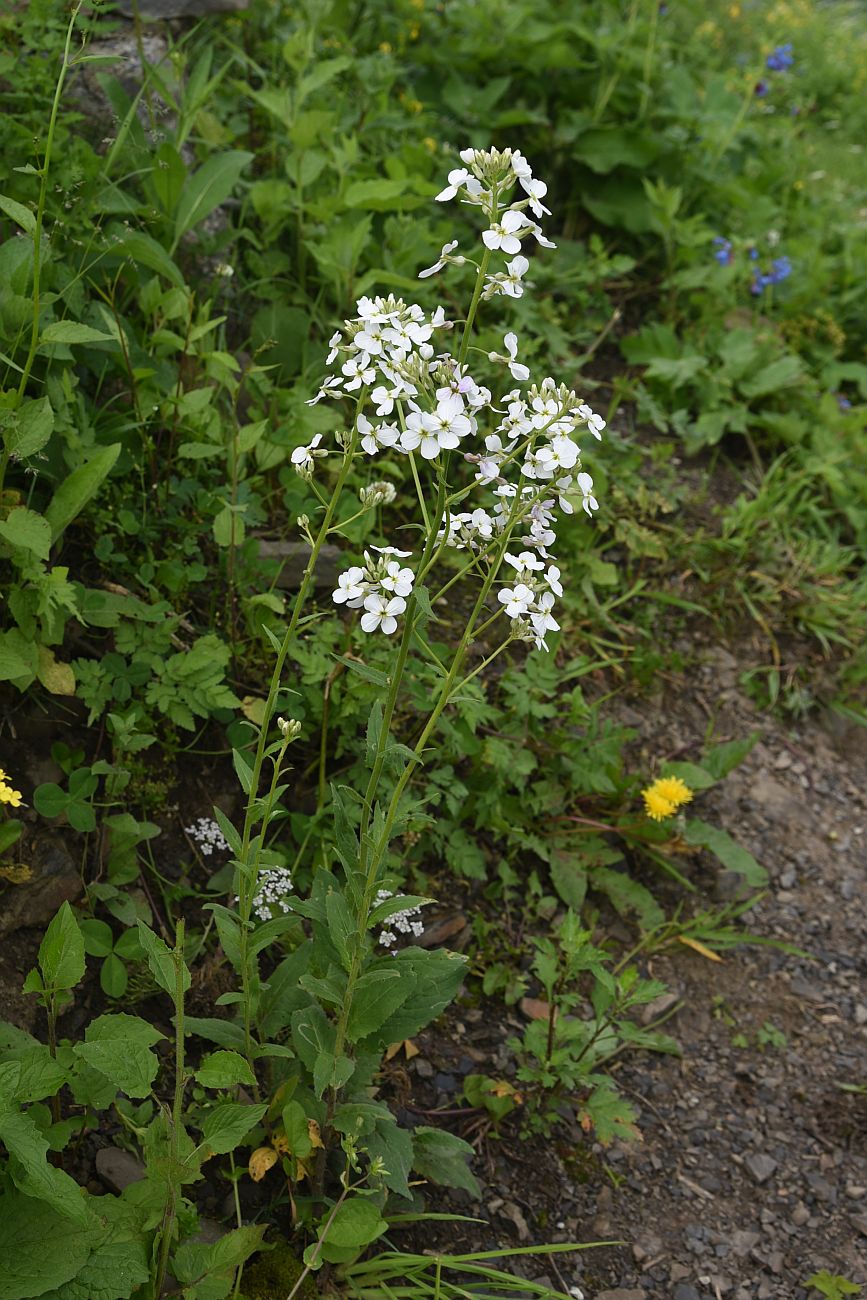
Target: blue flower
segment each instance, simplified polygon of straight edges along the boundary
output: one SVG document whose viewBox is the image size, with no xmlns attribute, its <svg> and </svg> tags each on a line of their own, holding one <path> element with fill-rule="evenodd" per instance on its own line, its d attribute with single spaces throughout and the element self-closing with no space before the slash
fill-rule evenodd
<svg viewBox="0 0 867 1300">
<path fill-rule="evenodd" d="M 715 259 L 721 265 L 728 265 L 733 261 L 732 246 L 731 241 L 721 236 L 716 236 L 712 241 L 716 250 L 713 255 Z"/>
<path fill-rule="evenodd" d="M 791 43 L 777 46 L 767 58 L 766 63 L 767 68 L 773 71 L 784 71 L 793 66 L 794 59 L 792 53 L 793 47 Z"/>
<path fill-rule="evenodd" d="M 771 283 L 780 283 L 791 275 L 792 271 L 791 263 L 789 257 L 783 256 L 772 261 Z"/>
<path fill-rule="evenodd" d="M 750 260 L 755 261 L 759 259 L 759 253 L 757 247 L 750 247 L 749 254 Z"/>
<path fill-rule="evenodd" d="M 839 409 L 844 412 L 850 410 L 852 406 L 852 404 L 850 400 L 842 394 L 837 394 L 836 396 Z"/>
<path fill-rule="evenodd" d="M 762 98 L 766 96 L 769 93 L 770 87 L 769 83 L 764 80 L 761 80 L 756 84 L 754 93 L 757 97 Z"/>
</svg>

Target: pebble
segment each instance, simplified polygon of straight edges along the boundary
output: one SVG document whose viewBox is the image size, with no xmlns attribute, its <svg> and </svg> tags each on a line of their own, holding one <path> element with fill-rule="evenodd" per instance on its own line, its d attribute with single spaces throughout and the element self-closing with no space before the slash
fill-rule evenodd
<svg viewBox="0 0 867 1300">
<path fill-rule="evenodd" d="M 681 1283 L 675 1287 L 673 1300 L 701 1300 L 700 1294 L 692 1285 L 685 1283 Z"/>
<path fill-rule="evenodd" d="M 808 1221 L 810 1217 L 810 1212 L 804 1204 L 799 1201 L 792 1211 L 791 1216 L 792 1222 L 799 1227 L 804 1226 Z"/>
<path fill-rule="evenodd" d="M 768 1180 L 777 1168 L 777 1161 L 765 1154 L 759 1153 L 751 1153 L 745 1157 L 744 1163 L 757 1183 L 762 1184 Z"/>
</svg>

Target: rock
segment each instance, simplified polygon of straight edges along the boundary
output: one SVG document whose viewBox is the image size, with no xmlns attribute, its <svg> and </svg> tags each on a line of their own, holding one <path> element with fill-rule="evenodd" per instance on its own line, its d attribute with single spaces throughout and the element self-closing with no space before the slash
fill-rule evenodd
<svg viewBox="0 0 867 1300">
<path fill-rule="evenodd" d="M 597 1293 L 595 1300 L 645 1300 L 646 1296 L 646 1291 L 642 1288 L 617 1288 Z"/>
<path fill-rule="evenodd" d="M 520 1241 L 524 1242 L 529 1240 L 531 1235 L 524 1214 L 516 1203 L 512 1201 L 505 1201 L 500 1211 L 501 1214 L 509 1219 L 516 1227 Z"/>
<path fill-rule="evenodd" d="M 741 1230 L 737 1230 L 731 1234 L 731 1247 L 735 1254 L 741 1258 L 745 1258 L 753 1248 L 757 1245 L 761 1238 L 760 1232 Z"/>
<path fill-rule="evenodd" d="M 258 555 L 261 560 L 276 560 L 280 566 L 275 581 L 276 587 L 283 589 L 295 589 L 300 586 L 310 555 L 311 547 L 305 542 L 260 540 L 258 544 Z M 321 547 L 313 574 L 313 584 L 317 587 L 335 587 L 343 556 L 339 547 L 326 543 Z"/>
<path fill-rule="evenodd" d="M 646 1026 L 675 1007 L 680 1000 L 678 993 L 666 991 L 641 1008 L 640 1018 L 642 1025 Z"/>
<path fill-rule="evenodd" d="M 225 13 L 241 11 L 248 7 L 249 0 L 136 0 L 117 0 L 117 10 L 126 17 L 133 18 L 137 8 L 140 18 L 150 21 L 183 17 L 200 17 L 216 13 Z"/>
<path fill-rule="evenodd" d="M 699 1293 L 691 1284 L 681 1283 L 674 1288 L 673 1300 L 701 1300 Z"/>
<path fill-rule="evenodd" d="M 810 1217 L 810 1212 L 802 1202 L 798 1202 L 791 1214 L 791 1219 L 794 1224 L 799 1227 L 804 1226 L 808 1221 Z"/>
<path fill-rule="evenodd" d="M 31 878 L 23 884 L 7 888 L 3 898 L 3 908 L 0 914 L 0 934 L 6 934 L 21 928 L 47 926 L 64 901 L 73 902 L 83 894 L 80 870 L 61 840 L 42 834 L 27 863 L 32 872 Z"/>
<path fill-rule="evenodd" d="M 850 1221 L 859 1233 L 867 1237 L 867 1212 L 850 1216 Z"/>
<path fill-rule="evenodd" d="M 143 1179 L 146 1171 L 144 1165 L 132 1154 L 120 1148 L 109 1146 L 97 1151 L 95 1160 L 96 1170 L 103 1183 L 116 1193 L 120 1193 L 128 1186 Z"/>
<path fill-rule="evenodd" d="M 859 1003 L 855 1005 L 854 1016 L 856 1024 L 860 1026 L 867 1024 L 867 1006 Z"/>
<path fill-rule="evenodd" d="M 434 1073 L 433 1065 L 427 1060 L 423 1058 L 417 1058 L 413 1064 L 413 1068 L 416 1074 L 422 1078 L 429 1079 L 433 1077 Z"/>
<path fill-rule="evenodd" d="M 752 1153 L 745 1157 L 744 1163 L 757 1183 L 762 1184 L 768 1180 L 777 1168 L 777 1161 L 767 1155 L 760 1153 Z"/>
</svg>

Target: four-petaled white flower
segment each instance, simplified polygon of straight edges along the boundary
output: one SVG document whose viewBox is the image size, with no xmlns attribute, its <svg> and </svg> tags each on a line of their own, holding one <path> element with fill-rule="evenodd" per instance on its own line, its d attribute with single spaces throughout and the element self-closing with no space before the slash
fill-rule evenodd
<svg viewBox="0 0 867 1300">
<path fill-rule="evenodd" d="M 454 169 L 448 173 L 448 185 L 439 193 L 435 197 L 436 201 L 444 202 L 450 200 L 455 197 L 460 187 L 464 185 L 471 177 L 471 173 L 465 168 Z"/>
<path fill-rule="evenodd" d="M 375 427 L 363 414 L 359 414 L 357 421 L 357 427 L 362 436 L 360 446 L 370 455 L 374 455 L 383 448 L 395 446 L 398 442 L 400 435 L 399 429 L 395 425 L 383 424 Z"/>
<path fill-rule="evenodd" d="M 399 561 L 389 561 L 386 573 L 380 580 L 380 584 L 383 590 L 400 597 L 408 597 L 412 590 L 414 579 L 413 571 L 407 567 L 401 568 Z"/>
<path fill-rule="evenodd" d="M 529 268 L 529 261 L 524 255 L 518 255 L 506 264 L 507 275 L 503 277 L 502 292 L 508 296 L 519 299 L 523 294 L 522 278 Z"/>
<path fill-rule="evenodd" d="M 383 594 L 373 593 L 365 598 L 364 603 L 365 612 L 361 618 L 361 626 L 365 632 L 372 632 L 380 628 L 384 634 L 389 635 L 393 634 L 397 627 L 396 616 L 403 613 L 406 608 L 406 601 L 400 597 L 387 598 Z"/>
<path fill-rule="evenodd" d="M 524 214 L 513 210 L 509 210 L 504 213 L 501 221 L 493 222 L 489 230 L 482 233 L 483 242 L 488 249 L 495 250 L 500 250 L 510 255 L 519 253 L 521 247 L 520 240 L 515 233 L 527 227 L 528 221 Z"/>
<path fill-rule="evenodd" d="M 503 588 L 498 593 L 498 600 L 505 605 L 505 614 L 511 618 L 518 618 L 526 614 L 534 600 L 534 594 L 531 588 L 522 583 L 517 583 L 514 588 Z"/>
<path fill-rule="evenodd" d="M 530 375 L 529 368 L 516 360 L 517 356 L 518 340 L 515 333 L 509 332 L 504 337 L 504 344 L 510 359 L 508 363 L 508 367 L 513 378 L 520 382 L 526 381 Z"/>
<path fill-rule="evenodd" d="M 309 445 L 295 448 L 290 455 L 291 462 L 295 467 L 297 473 L 305 477 L 311 475 L 314 467 L 314 455 L 322 437 L 321 433 L 314 436 Z M 325 454 L 320 451 L 319 455 Z"/>
<path fill-rule="evenodd" d="M 333 592 L 332 597 L 334 602 L 338 604 L 346 604 L 348 608 L 357 608 L 361 606 L 365 597 L 366 589 L 364 570 L 358 566 L 353 566 L 338 576 L 338 587 Z"/>
<path fill-rule="evenodd" d="M 447 260 L 455 264 L 461 265 L 466 260 L 461 256 L 453 258 L 449 256 L 458 245 L 458 240 L 453 240 L 443 245 L 440 256 L 436 263 L 417 274 L 419 279 L 428 278 L 443 268 L 446 264 Z"/>
<path fill-rule="evenodd" d="M 438 403 L 434 412 L 422 412 L 417 408 L 410 412 L 406 421 L 406 429 L 401 436 L 401 445 L 407 453 L 418 449 L 422 457 L 427 460 L 435 458 L 441 450 L 450 450 L 459 447 L 460 438 L 471 432 L 472 426 L 471 421 L 464 413 L 463 401 L 459 393 L 451 393 Z"/>
<path fill-rule="evenodd" d="M 362 384 L 370 384 L 376 378 L 376 370 L 370 366 L 370 358 L 368 354 L 362 352 L 356 356 L 349 357 L 342 367 L 343 374 L 347 376 L 348 382 L 344 385 L 347 392 L 360 388 Z"/>
<path fill-rule="evenodd" d="M 598 503 L 593 493 L 593 481 L 591 476 L 585 472 L 581 472 L 577 476 L 576 480 L 583 496 L 583 507 L 586 513 L 590 516 L 594 510 L 598 510 Z"/>
</svg>

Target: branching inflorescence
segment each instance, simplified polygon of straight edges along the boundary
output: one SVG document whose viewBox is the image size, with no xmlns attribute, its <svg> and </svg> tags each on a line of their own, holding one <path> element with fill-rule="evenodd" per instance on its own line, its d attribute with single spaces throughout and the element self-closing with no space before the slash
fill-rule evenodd
<svg viewBox="0 0 867 1300">
<path fill-rule="evenodd" d="M 439 339 L 454 329 L 441 306 L 428 316 L 421 307 L 391 296 L 359 299 L 357 316 L 331 337 L 327 363 L 340 367 L 326 377 L 310 405 L 327 398 L 355 397 L 359 453 L 374 457 L 385 451 L 411 458 L 414 477 L 418 483 L 418 458 L 441 469 L 456 452 L 474 469 L 474 482 L 448 496 L 446 511 L 435 521 L 438 546 L 469 550 L 477 560 L 490 560 L 503 534 L 520 536 L 521 553 L 501 555 L 513 571 L 498 596 L 514 637 L 546 649 L 545 633 L 559 629 L 552 610 L 562 591 L 560 571 L 551 555 L 559 514 L 572 514 L 577 503 L 589 514 L 598 508 L 591 476 L 581 468 L 579 432 L 600 439 L 605 423 L 574 391 L 550 377 L 532 380 L 529 368 L 518 360 L 519 342 L 514 331 L 504 334 L 504 353 L 470 348 L 468 333 L 479 300 L 521 297 L 529 261 L 520 252 L 528 237 L 547 249 L 553 247 L 538 223 L 550 211 L 542 204 L 547 190 L 518 150 L 461 152 L 463 166 L 448 173 L 448 185 L 435 197 L 479 208 L 487 220 L 481 262 L 456 252 L 457 240 L 445 244 L 436 263 L 420 273 L 420 279 L 469 262 L 477 267 L 476 287 L 458 355 L 441 349 Z M 413 586 L 414 570 L 403 563 L 412 553 L 385 546 L 365 552 L 365 566 L 354 566 L 341 575 L 333 601 L 360 610 L 363 631 L 393 634 Z M 470 351 L 507 371 L 513 385 L 498 399 L 471 374 L 466 357 Z M 291 457 L 299 474 L 312 479 L 319 459 L 328 453 L 319 434 L 307 447 L 297 448 Z M 389 484 L 379 481 L 363 505 L 387 502 Z M 472 492 L 485 494 L 484 504 L 454 511 Z M 508 257 L 505 271 L 490 271 L 492 256 Z"/>
</svg>

